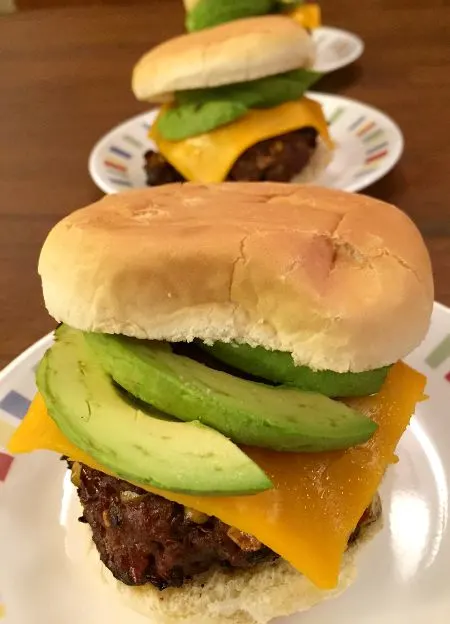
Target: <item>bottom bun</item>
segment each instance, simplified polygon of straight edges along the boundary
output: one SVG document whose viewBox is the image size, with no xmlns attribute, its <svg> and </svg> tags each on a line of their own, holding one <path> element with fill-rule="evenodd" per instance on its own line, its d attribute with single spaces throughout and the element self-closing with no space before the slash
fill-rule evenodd
<svg viewBox="0 0 450 624">
<path fill-rule="evenodd" d="M 324 171 L 331 161 L 333 156 L 333 152 L 326 145 L 319 135 L 316 148 L 308 163 L 301 172 L 292 178 L 291 182 L 296 183 L 308 184 L 316 181 L 320 174 Z"/>
<path fill-rule="evenodd" d="M 78 500 L 67 526 L 66 546 L 69 557 L 83 567 L 85 573 L 87 565 L 93 574 L 105 584 L 130 608 L 143 615 L 155 624 L 264 624 L 273 618 L 307 610 L 319 602 L 336 597 L 349 587 L 356 576 L 355 557 L 362 544 L 372 538 L 382 525 L 381 518 L 360 532 L 358 538 L 345 553 L 338 585 L 334 590 L 321 590 L 285 561 L 281 560 L 246 570 L 215 569 L 197 577 L 180 588 L 169 588 L 161 591 L 150 585 L 135 587 L 128 586 L 117 580 L 103 564 L 93 543 L 90 527 L 77 521 L 81 511 Z"/>
<path fill-rule="evenodd" d="M 356 576 L 353 553 L 348 553 L 345 558 L 338 585 L 334 590 L 320 590 L 283 559 L 271 564 L 262 564 L 256 569 L 235 571 L 218 568 L 178 588 L 170 588 L 160 591 L 152 586 L 130 587 L 116 580 L 107 568 L 101 563 L 94 547 L 91 551 L 104 581 L 113 588 L 130 608 L 140 613 L 156 624 L 264 624 L 276 617 L 289 615 L 293 613 L 307 610 L 321 601 L 336 597 L 349 587 Z"/>
</svg>

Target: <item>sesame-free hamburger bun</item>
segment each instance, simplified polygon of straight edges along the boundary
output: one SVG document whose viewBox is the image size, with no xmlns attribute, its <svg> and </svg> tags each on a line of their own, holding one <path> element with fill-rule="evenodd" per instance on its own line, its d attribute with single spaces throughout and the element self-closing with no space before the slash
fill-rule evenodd
<svg viewBox="0 0 450 624">
<path fill-rule="evenodd" d="M 429 257 L 421 235 L 407 215 L 392 205 L 361 195 L 308 186 L 281 184 L 226 183 L 208 186 L 186 183 L 111 195 L 66 217 L 52 230 L 42 250 L 39 265 L 46 305 L 52 317 L 77 329 L 170 341 L 234 341 L 292 353 L 294 362 L 317 369 L 358 372 L 390 364 L 404 357 L 422 340 L 428 326 L 433 302 L 433 283 Z"/>
<path fill-rule="evenodd" d="M 290 18 L 279 15 L 270 15 L 234 21 L 195 33 L 185 34 L 158 45 L 143 56 L 135 66 L 132 77 L 132 89 L 137 99 L 155 103 L 172 101 L 174 92 L 188 89 L 207 88 L 240 82 L 250 81 L 300 68 L 308 68 L 312 66 L 315 56 L 314 44 L 307 31 Z"/>
</svg>

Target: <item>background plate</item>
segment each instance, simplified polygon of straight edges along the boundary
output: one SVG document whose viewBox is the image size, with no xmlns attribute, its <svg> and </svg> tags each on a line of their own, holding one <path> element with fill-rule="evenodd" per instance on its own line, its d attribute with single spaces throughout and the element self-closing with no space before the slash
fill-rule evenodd
<svg viewBox="0 0 450 624">
<path fill-rule="evenodd" d="M 364 44 L 361 38 L 351 32 L 331 27 L 320 27 L 312 31 L 312 36 L 316 46 L 316 60 L 313 69 L 319 72 L 328 73 L 343 67 L 357 60 L 362 54 L 364 50 Z"/>
<path fill-rule="evenodd" d="M 368 186 L 386 174 L 397 162 L 402 154 L 404 143 L 402 134 L 396 123 L 381 111 L 360 102 L 339 96 L 311 92 L 307 95 L 321 103 L 330 127 L 330 133 L 336 145 L 332 161 L 325 172 L 314 182 L 318 185 L 350 191 L 358 191 Z M 131 188 L 145 187 L 145 176 L 143 168 L 143 155 L 147 149 L 156 149 L 153 143 L 148 137 L 148 131 L 156 115 L 156 111 L 151 111 L 132 118 L 113 129 L 96 144 L 91 153 L 89 160 L 89 172 L 96 185 L 106 193 L 114 193 Z"/>
<path fill-rule="evenodd" d="M 421 404 L 398 448 L 400 462 L 390 469 L 381 489 L 384 512 L 384 528 L 359 556 L 359 576 L 355 584 L 340 598 L 318 606 L 307 613 L 277 620 L 278 624 L 422 624 L 427 621 L 439 624 L 448 623 L 450 614 L 450 594 L 447 587 L 450 570 L 450 535 L 446 530 L 448 515 L 448 476 L 450 472 L 450 423 L 448 411 L 450 402 L 450 310 L 435 303 L 430 331 L 424 342 L 408 359 L 409 363 L 427 375 L 429 400 Z M 124 624 L 143 624 L 149 621 L 125 610 L 87 569 L 81 575 L 65 555 L 65 529 L 71 489 L 64 465 L 55 454 L 42 451 L 14 458 L 0 451 L 0 590 L 3 601 L 0 611 L 4 613 L 2 624 Z M 0 374 L 0 446 L 5 443 L 11 432 L 23 416 L 34 393 L 34 368 L 51 341 L 51 336 L 47 336 L 28 350 Z"/>
</svg>

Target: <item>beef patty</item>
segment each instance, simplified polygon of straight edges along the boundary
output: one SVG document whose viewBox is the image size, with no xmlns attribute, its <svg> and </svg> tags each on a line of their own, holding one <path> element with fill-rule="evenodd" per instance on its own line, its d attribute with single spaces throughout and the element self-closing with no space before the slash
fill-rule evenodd
<svg viewBox="0 0 450 624">
<path fill-rule="evenodd" d="M 254 537 L 224 523 L 218 519 L 190 509 L 81 464 L 75 463 L 72 467 L 72 479 L 77 487 L 83 511 L 80 521 L 88 522 L 92 530 L 93 538 L 101 559 L 117 579 L 128 585 L 140 585 L 151 583 L 161 590 L 167 587 L 180 587 L 185 581 L 217 564 L 233 568 L 248 568 L 264 562 L 275 561 L 279 556 Z M 380 516 L 381 509 L 378 496 L 364 514 L 349 540 L 351 544 L 358 536 L 362 527 L 372 523 Z"/>
<path fill-rule="evenodd" d="M 230 527 L 214 517 L 210 517 L 134 486 L 125 481 L 112 477 L 81 464 L 74 464 L 72 471 L 74 483 L 78 486 L 78 493 L 83 509 L 83 520 L 89 523 L 101 559 L 117 579 L 128 585 L 140 585 L 151 583 L 160 589 L 168 587 L 180 587 L 184 581 L 216 564 L 240 568 L 247 568 L 261 562 L 274 560 L 278 556 L 253 537 Z"/>
<path fill-rule="evenodd" d="M 302 171 L 309 162 L 317 144 L 317 131 L 309 126 L 279 136 L 262 141 L 252 146 L 242 153 L 231 169 L 226 179 L 230 181 L 261 181 L 288 182 L 296 175 Z M 145 153 L 145 169 L 147 176 L 147 185 L 154 186 L 176 182 L 185 181 L 184 177 L 159 153 L 150 150 Z"/>
</svg>

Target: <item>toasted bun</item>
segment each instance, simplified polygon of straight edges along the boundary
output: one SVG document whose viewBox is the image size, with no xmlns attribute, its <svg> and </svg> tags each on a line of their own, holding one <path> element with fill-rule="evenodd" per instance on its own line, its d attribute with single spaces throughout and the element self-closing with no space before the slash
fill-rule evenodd
<svg viewBox="0 0 450 624">
<path fill-rule="evenodd" d="M 314 60 L 314 45 L 308 33 L 292 19 L 282 16 L 264 16 L 234 21 L 195 33 L 186 34 L 170 40 L 156 47 L 142 57 L 134 68 L 132 79 L 132 88 L 137 99 L 158 103 L 170 101 L 175 91 L 216 86 L 252 80 L 298 68 L 311 66 Z"/>
<path fill-rule="evenodd" d="M 114 592 L 118 592 L 123 602 L 132 609 L 145 616 L 154 624 L 264 624 L 274 618 L 304 611 L 325 600 L 337 597 L 351 585 L 356 576 L 356 567 L 354 563 L 355 548 L 345 556 L 338 585 L 334 590 L 320 590 L 285 561 L 280 560 L 273 564 L 264 564 L 255 569 L 236 572 L 218 569 L 191 582 L 178 589 L 168 589 L 162 592 L 150 585 L 138 588 L 127 586 L 116 580 L 110 572 L 101 562 L 93 544 L 90 549 L 91 565 L 97 565 L 97 573 Z M 88 539 L 92 542 L 89 529 L 85 530 Z"/>
<path fill-rule="evenodd" d="M 39 264 L 45 302 L 52 317 L 81 330 L 123 334 L 140 338 L 174 341 L 235 341 L 291 352 L 296 363 L 322 369 L 362 371 L 391 363 L 408 354 L 422 339 L 427 331 L 433 303 L 433 283 L 429 257 L 420 233 L 405 214 L 393 206 L 365 196 L 316 187 L 290 184 L 232 182 L 208 186 L 190 183 L 169 185 L 107 196 L 95 204 L 71 214 L 54 227 L 43 246 Z"/>
<path fill-rule="evenodd" d="M 338 596 L 351 585 L 356 576 L 355 559 L 362 545 L 373 537 L 383 525 L 381 517 L 360 534 L 357 541 L 345 553 L 338 585 L 334 590 L 320 590 L 283 559 L 271 564 L 263 564 L 248 570 L 227 570 L 219 568 L 198 577 L 180 588 L 172 588 L 160 591 L 151 585 L 139 587 L 130 587 L 116 580 L 111 573 L 101 562 L 93 542 L 90 527 L 75 520 L 82 514 L 79 504 L 72 508 L 66 528 L 66 548 L 68 556 L 80 569 L 80 573 L 102 583 L 110 593 L 112 599 L 117 596 L 133 610 L 144 615 L 154 624 L 264 624 L 273 618 L 307 610 L 319 602 Z"/>
</svg>

